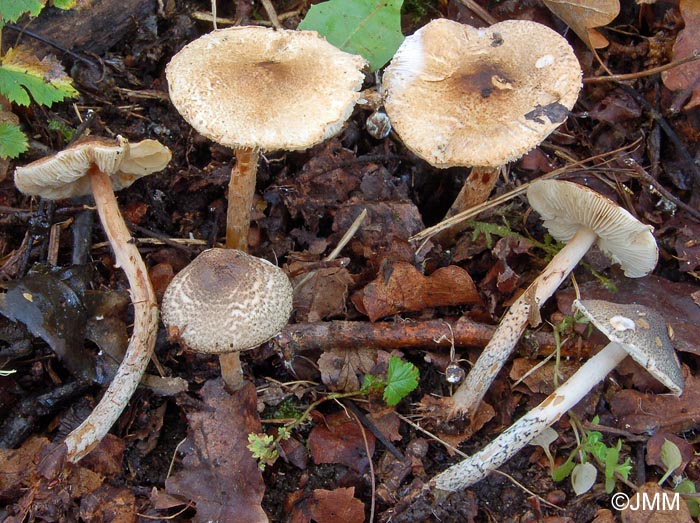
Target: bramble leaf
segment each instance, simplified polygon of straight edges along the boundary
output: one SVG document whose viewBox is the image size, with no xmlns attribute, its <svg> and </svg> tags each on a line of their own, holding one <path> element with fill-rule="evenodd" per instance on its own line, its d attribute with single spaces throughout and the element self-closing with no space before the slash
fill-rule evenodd
<svg viewBox="0 0 700 523">
<path fill-rule="evenodd" d="M 418 386 L 419 373 L 418 369 L 410 362 L 405 362 L 396 356 L 391 356 L 389 362 L 387 374 L 387 383 L 384 392 L 383 397 L 387 404 L 391 406 L 395 405 Z"/>
<path fill-rule="evenodd" d="M 37 16 L 43 8 L 45 4 L 45 0 L 3 0 L 0 4 L 0 22 L 5 23 L 15 23 L 23 14 L 28 12 L 32 16 Z"/>
<path fill-rule="evenodd" d="M 28 141 L 26 135 L 23 133 L 18 125 L 6 122 L 2 122 L 0 125 L 0 158 L 7 159 L 15 158 L 28 149 Z"/>
<path fill-rule="evenodd" d="M 326 38 L 330 43 L 347 52 L 360 55 L 366 59 L 373 70 L 379 69 L 391 59 L 404 39 L 401 29 L 401 18 L 400 13 L 403 0 L 330 0 L 311 7 L 306 16 L 298 26 L 299 30 L 314 30 Z"/>
<path fill-rule="evenodd" d="M 39 104 L 49 106 L 56 102 L 77 96 L 78 92 L 72 85 L 72 81 L 55 57 L 48 56 L 41 60 L 35 57 L 31 52 L 20 47 L 9 49 L 2 59 L 0 67 L 0 93 L 13 103 L 25 106 L 30 104 L 30 96 Z"/>
</svg>

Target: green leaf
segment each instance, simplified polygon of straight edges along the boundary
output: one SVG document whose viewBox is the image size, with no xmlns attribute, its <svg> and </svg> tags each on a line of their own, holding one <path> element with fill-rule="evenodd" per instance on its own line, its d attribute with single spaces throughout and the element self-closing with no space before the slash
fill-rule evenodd
<svg viewBox="0 0 700 523">
<path fill-rule="evenodd" d="M 571 473 L 571 481 L 572 487 L 576 495 L 578 496 L 589 491 L 595 483 L 597 476 L 597 468 L 589 462 L 585 463 L 577 464 L 573 469 Z"/>
<path fill-rule="evenodd" d="M 401 7 L 404 0 L 330 0 L 311 7 L 306 16 L 298 26 L 299 30 L 314 30 L 326 38 L 330 43 L 347 52 L 360 55 L 366 59 L 373 70 L 379 69 L 391 59 L 402 42 L 404 37 L 401 31 Z"/>
<path fill-rule="evenodd" d="M 395 405 L 418 386 L 419 373 L 418 369 L 410 362 L 405 362 L 396 356 L 390 356 L 389 365 L 387 375 L 387 383 L 384 392 L 383 397 L 387 404 L 391 406 Z"/>
<path fill-rule="evenodd" d="M 681 466 L 682 462 L 682 456 L 679 448 L 675 443 L 667 439 L 665 439 L 661 447 L 660 454 L 661 460 L 666 468 L 666 472 L 658 482 L 660 486 L 675 470 Z"/>
<path fill-rule="evenodd" d="M 26 136 L 21 130 L 19 126 L 11 123 L 3 122 L 0 125 L 0 158 L 7 159 L 15 158 L 28 149 L 28 141 Z"/>
<path fill-rule="evenodd" d="M 78 93 L 72 85 L 70 77 L 66 75 L 62 67 L 55 58 L 47 57 L 40 61 L 29 51 L 19 48 L 14 48 L 9 50 L 3 58 L 0 67 L 0 93 L 13 103 L 26 106 L 30 103 L 30 94 L 36 103 L 47 106 L 65 99 L 77 96 Z"/>
<path fill-rule="evenodd" d="M 563 480 L 571 474 L 576 464 L 573 460 L 574 453 L 573 455 L 572 453 L 568 460 L 563 464 L 558 467 L 553 471 L 552 476 L 553 481 L 557 482 Z"/>
<path fill-rule="evenodd" d="M 23 14 L 28 12 L 32 16 L 37 16 L 43 8 L 46 0 L 0 0 L 0 22 L 5 23 L 15 23 Z"/>
<path fill-rule="evenodd" d="M 74 8 L 77 4 L 77 0 L 53 0 L 53 5 L 57 8 L 64 10 L 68 10 Z"/>
</svg>

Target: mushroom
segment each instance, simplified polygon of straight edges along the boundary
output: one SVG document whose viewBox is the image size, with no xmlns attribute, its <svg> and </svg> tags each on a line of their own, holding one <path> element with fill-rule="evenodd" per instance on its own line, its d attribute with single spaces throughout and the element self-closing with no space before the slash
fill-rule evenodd
<svg viewBox="0 0 700 523">
<path fill-rule="evenodd" d="M 531 318 L 538 318 L 541 305 L 551 296 L 592 246 L 597 243 L 603 252 L 622 268 L 627 277 L 636 278 L 645 276 L 655 268 L 658 257 L 658 249 L 652 232 L 653 228 L 640 222 L 629 213 L 610 200 L 588 188 L 568 181 L 550 180 L 538 180 L 528 187 L 527 196 L 532 208 L 540 214 L 545 226 L 554 238 L 567 243 L 552 259 L 544 270 L 511 306 L 465 380 L 448 402 L 452 416 L 475 412 L 486 391 L 511 353 Z"/>
<path fill-rule="evenodd" d="M 393 127 L 408 149 L 435 167 L 473 166 L 471 173 L 449 212 L 449 216 L 485 201 L 493 189 L 501 166 L 518 158 L 536 146 L 566 119 L 577 98 L 581 83 L 581 68 L 570 45 L 558 33 L 539 23 L 521 20 L 503 21 L 483 30 L 445 19 L 435 19 L 406 38 L 385 71 L 382 86 L 386 95 L 385 108 Z"/>
<path fill-rule="evenodd" d="M 680 396 L 685 385 L 680 365 L 671 341 L 670 331 L 664 318 L 652 309 L 636 304 L 617 304 L 599 300 L 574 300 L 574 306 L 586 316 L 611 342 L 578 369 L 575 374 L 541 403 L 507 429 L 480 451 L 442 472 L 433 479 L 433 483 L 438 489 L 454 491 L 467 487 L 481 480 L 492 471 L 499 467 L 580 401 L 584 396 L 628 355 L 645 368 L 674 394 Z"/>
<path fill-rule="evenodd" d="M 253 200 L 259 151 L 292 151 L 306 149 L 336 134 L 353 111 L 364 77 L 361 71 L 365 64 L 363 58 L 340 51 L 313 31 L 297 31 L 247 26 L 216 30 L 190 43 L 174 56 L 166 68 L 170 98 L 177 110 L 199 133 L 220 144 L 232 147 L 237 160 L 229 183 L 226 234 L 226 247 L 246 251 L 251 207 Z"/>
<path fill-rule="evenodd" d="M 214 248 L 204 251 L 174 277 L 164 294 L 162 302 L 162 320 L 168 329 L 169 337 L 196 352 L 219 355 L 224 382 L 235 390 L 240 387 L 242 380 L 240 365 L 237 358 L 228 357 L 241 351 L 257 347 L 277 334 L 287 322 L 292 310 L 292 286 L 286 274 L 279 268 L 266 260 L 255 257 L 238 250 Z"/>
<path fill-rule="evenodd" d="M 77 142 L 61 152 L 16 169 L 14 178 L 17 188 L 24 193 L 51 199 L 60 199 L 92 193 L 101 222 L 115 255 L 116 265 L 121 267 L 128 279 L 134 311 L 134 327 L 125 355 L 112 382 L 98 404 L 85 421 L 68 435 L 65 441 L 68 461 L 77 462 L 98 444 L 119 416 L 139 383 L 152 354 L 156 337 L 158 318 L 158 306 L 146 267 L 119 211 L 114 191 L 127 187 L 139 178 L 163 169 L 172 158 L 169 149 L 155 140 L 146 140 L 133 144 L 120 137 L 116 140 L 90 137 Z"/>
</svg>

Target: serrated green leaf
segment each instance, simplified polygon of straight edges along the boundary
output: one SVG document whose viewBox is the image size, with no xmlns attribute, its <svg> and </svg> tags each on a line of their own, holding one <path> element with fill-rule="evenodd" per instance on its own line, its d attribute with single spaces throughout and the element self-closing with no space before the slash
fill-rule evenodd
<svg viewBox="0 0 700 523">
<path fill-rule="evenodd" d="M 13 103 L 25 106 L 30 104 L 30 94 L 36 103 L 47 106 L 65 99 L 74 97 L 79 94 L 72 85 L 72 81 L 55 58 L 47 57 L 40 61 L 30 52 L 20 48 L 13 48 L 8 51 L 3 58 L 0 67 L 0 93 Z"/>
<path fill-rule="evenodd" d="M 0 125 L 0 158 L 7 159 L 15 158 L 28 149 L 28 141 L 26 136 L 21 130 L 19 126 L 8 122 L 2 122 Z"/>
<path fill-rule="evenodd" d="M 306 16 L 298 26 L 299 30 L 315 30 L 331 43 L 342 50 L 354 54 L 359 54 L 367 60 L 373 70 L 379 69 L 391 59 L 404 39 L 401 29 L 401 20 L 400 13 L 403 0 L 330 0 L 311 7 Z"/>
<path fill-rule="evenodd" d="M 15 23 L 23 14 L 28 13 L 32 16 L 37 16 L 43 8 L 46 0 L 0 0 L 0 21 L 3 23 Z"/>
<path fill-rule="evenodd" d="M 410 362 L 405 362 L 396 356 L 391 356 L 389 362 L 387 374 L 387 383 L 384 391 L 383 398 L 388 405 L 392 406 L 397 404 L 402 399 L 417 387 L 418 383 L 419 373 L 418 369 Z"/>
</svg>

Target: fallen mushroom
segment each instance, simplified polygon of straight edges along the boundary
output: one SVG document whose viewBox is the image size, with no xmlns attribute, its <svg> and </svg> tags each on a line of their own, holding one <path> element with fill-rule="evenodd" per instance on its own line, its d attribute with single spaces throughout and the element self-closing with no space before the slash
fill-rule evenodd
<svg viewBox="0 0 700 523">
<path fill-rule="evenodd" d="M 539 144 L 566 119 L 577 98 L 581 83 L 581 68 L 570 45 L 558 33 L 539 23 L 521 20 L 503 21 L 483 30 L 446 19 L 436 19 L 406 38 L 385 71 L 382 86 L 386 94 L 385 109 L 395 130 L 407 148 L 435 167 L 474 166 L 447 217 L 485 201 L 495 185 L 501 166 L 518 158 Z"/>
<path fill-rule="evenodd" d="M 541 403 L 516 422 L 480 451 L 442 472 L 433 479 L 432 484 L 439 489 L 453 491 L 465 488 L 479 481 L 508 460 L 576 404 L 628 355 L 649 371 L 658 380 L 679 397 L 683 391 L 684 381 L 679 361 L 673 347 L 665 319 L 653 310 L 640 305 L 612 303 L 600 300 L 574 301 L 574 306 L 582 312 L 611 342 L 587 362 L 568 380 Z"/>
<path fill-rule="evenodd" d="M 511 306 L 464 381 L 452 397 L 447 399 L 452 416 L 475 412 L 486 391 L 511 353 L 531 319 L 539 317 L 539 308 L 556 290 L 592 246 L 597 243 L 602 251 L 623 269 L 626 277 L 637 278 L 647 275 L 655 267 L 658 256 L 658 249 L 650 226 L 643 224 L 615 203 L 592 190 L 568 181 L 542 180 L 533 183 L 528 187 L 527 196 L 532 208 L 540 214 L 545 226 L 554 238 L 567 243 L 553 258 L 544 270 Z"/>
<path fill-rule="evenodd" d="M 156 336 L 158 319 L 158 306 L 146 267 L 119 211 L 114 191 L 127 187 L 139 178 L 161 170 L 167 165 L 171 157 L 169 149 L 153 139 L 131 144 L 120 136 L 117 140 L 89 137 L 52 156 L 39 160 L 15 170 L 15 185 L 24 193 L 50 199 L 60 199 L 92 193 L 101 222 L 115 255 L 116 263 L 125 273 L 129 282 L 131 297 L 134 308 L 134 326 L 127 350 L 114 378 L 98 404 L 82 424 L 70 433 L 65 441 L 68 450 L 67 459 L 75 463 L 92 450 L 102 439 L 119 416 L 139 383 L 152 354 Z"/>
<path fill-rule="evenodd" d="M 224 382 L 235 390 L 243 383 L 239 361 L 225 356 L 256 347 L 278 334 L 287 322 L 292 310 L 292 286 L 286 274 L 279 268 L 267 261 L 233 249 L 210 249 L 203 252 L 174 277 L 164 294 L 162 302 L 162 320 L 168 329 L 169 338 L 197 352 L 219 355 Z"/>
<path fill-rule="evenodd" d="M 237 161 L 232 172 L 228 192 L 226 247 L 247 251 L 247 239 L 254 192 L 259 151 L 292 151 L 306 149 L 336 134 L 353 111 L 364 77 L 361 71 L 365 64 L 361 57 L 343 52 L 312 31 L 297 31 L 247 26 L 216 30 L 190 43 L 174 56 L 166 68 L 170 98 L 177 110 L 199 133 L 216 142 L 233 148 Z"/>
</svg>

